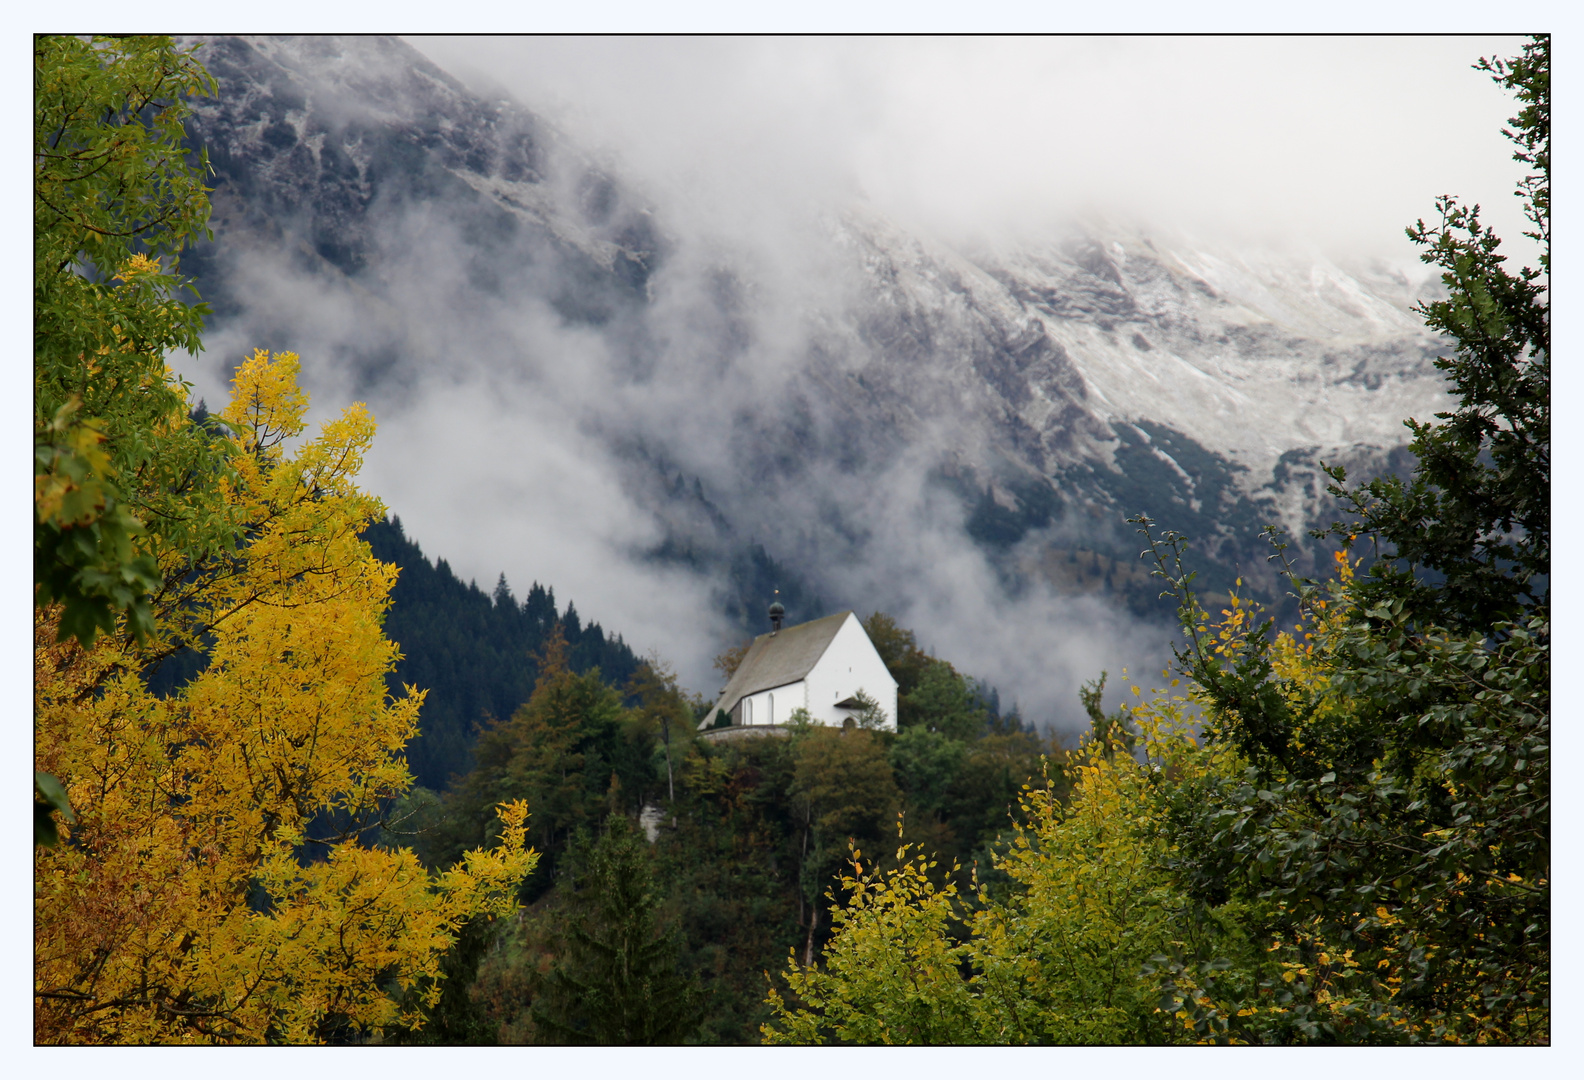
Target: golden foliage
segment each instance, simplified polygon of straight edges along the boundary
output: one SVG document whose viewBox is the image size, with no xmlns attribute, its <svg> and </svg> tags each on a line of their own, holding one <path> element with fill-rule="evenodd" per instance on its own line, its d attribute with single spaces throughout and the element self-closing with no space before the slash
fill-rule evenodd
<svg viewBox="0 0 1584 1080">
<path fill-rule="evenodd" d="M 1144 764 L 1090 740 L 1067 760 L 1073 778 L 1072 799 L 1064 805 L 1053 782 L 1026 786 L 1008 853 L 996 858 L 996 868 L 1016 883 L 1013 891 L 959 898 L 951 882 L 938 889 L 929 881 L 930 861 L 899 850 L 897 870 L 864 872 L 854 851 L 852 872 L 841 880 L 850 903 L 831 909 L 836 930 L 819 966 L 790 963 L 785 977 L 796 1001 L 770 991 L 774 1020 L 762 1029 L 766 1042 L 1093 1044 L 1161 1040 L 1169 1034 L 1155 1007 L 1155 986 L 1140 978 L 1142 964 L 1171 943 L 1179 900 L 1162 865 L 1166 845 L 1148 791 L 1165 769 L 1178 778 L 1227 766 L 1220 753 L 1197 746 L 1189 734 L 1185 700 L 1161 695 L 1135 709 L 1152 763 Z"/>
<path fill-rule="evenodd" d="M 832 907 L 836 933 L 824 954 L 822 966 L 800 966 L 792 953 L 785 978 L 799 1005 L 793 1009 L 772 985 L 768 999 L 781 1026 L 762 1026 L 765 1043 L 804 1045 L 832 1041 L 863 1044 L 934 1044 L 973 1041 L 977 1003 L 970 985 L 958 973 L 966 948 L 952 943 L 946 930 L 955 917 L 953 883 L 937 890 L 927 876 L 935 864 L 919 856 L 909 859 L 906 845 L 897 851 L 898 868 L 890 873 L 864 872 L 859 850 L 850 848 L 852 873 L 843 877 L 841 886 L 852 895 L 847 907 Z"/>
<path fill-rule="evenodd" d="M 296 384 L 297 357 L 258 352 L 241 367 L 225 416 L 240 450 L 224 496 L 247 526 L 247 542 L 228 557 L 193 568 L 172 555 L 161 561 L 168 586 L 156 640 L 169 644 L 197 625 L 209 628 L 208 667 L 169 699 L 151 694 L 142 675 L 153 647 L 108 635 L 90 649 L 54 639 L 58 608 L 38 612 L 35 647 L 36 767 L 60 777 L 80 818 L 59 848 L 35 850 L 35 1039 L 45 1043 L 304 1042 L 421 1023 L 420 1015 L 399 1010 L 392 991 L 417 985 L 424 1002 L 438 997 L 438 959 L 466 918 L 512 911 L 514 888 L 538 858 L 525 844 L 523 803 L 501 807 L 502 843 L 432 877 L 411 852 L 371 849 L 350 835 L 310 839 L 314 820 L 361 821 L 410 787 L 403 746 L 416 730 L 421 690 L 390 698 L 384 681 L 399 655 L 381 627 L 396 569 L 375 560 L 357 534 L 383 507 L 353 484 L 375 421 L 357 404 L 290 455 L 284 445 L 302 434 L 307 400 Z"/>
</svg>

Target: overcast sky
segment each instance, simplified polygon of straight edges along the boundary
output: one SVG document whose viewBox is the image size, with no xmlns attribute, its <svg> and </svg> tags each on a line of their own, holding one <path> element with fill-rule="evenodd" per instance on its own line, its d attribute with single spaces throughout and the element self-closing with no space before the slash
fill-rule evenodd
<svg viewBox="0 0 1584 1080">
<path fill-rule="evenodd" d="M 497 86 L 558 123 L 581 143 L 600 147 L 671 202 L 680 194 L 726 229 L 808 200 L 859 194 L 890 215 L 952 235 L 1010 229 L 1088 209 L 1241 242 L 1273 240 L 1321 245 L 1341 253 L 1377 252 L 1412 258 L 1401 231 L 1445 192 L 1485 204 L 1499 233 L 1516 238 L 1522 228 L 1509 195 L 1518 173 L 1499 130 L 1512 111 L 1510 97 L 1470 65 L 1480 56 L 1512 55 L 1522 41 L 1503 37 L 1247 37 L 784 38 L 684 37 L 408 38 L 438 64 L 483 92 Z"/>
</svg>

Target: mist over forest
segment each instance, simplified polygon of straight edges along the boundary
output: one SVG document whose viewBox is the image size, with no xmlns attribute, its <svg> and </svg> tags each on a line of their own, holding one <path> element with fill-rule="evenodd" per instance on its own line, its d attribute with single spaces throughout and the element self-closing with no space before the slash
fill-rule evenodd
<svg viewBox="0 0 1584 1080">
<path fill-rule="evenodd" d="M 217 167 L 214 255 L 189 260 L 214 311 L 204 353 L 182 370 L 215 399 L 238 358 L 257 346 L 298 350 L 316 407 L 367 399 L 382 426 L 366 475 L 414 538 L 477 582 L 550 583 L 642 652 L 659 649 L 696 691 L 714 693 L 713 656 L 761 627 L 770 588 L 792 597 L 796 619 L 845 608 L 896 613 L 931 648 L 996 686 L 1034 721 L 1079 730 L 1078 685 L 1103 669 L 1155 678 L 1173 635 L 1124 517 L 1145 510 L 1192 535 L 1220 592 L 1241 573 L 1279 603 L 1256 530 L 1273 521 L 1299 536 L 1325 512 L 1320 460 L 1379 471 L 1405 439 L 1400 420 L 1440 406 L 1435 346 L 1407 311 L 1434 283 L 1397 244 L 1332 232 L 1329 252 L 1306 217 L 1291 235 L 1258 237 L 1259 206 L 1202 190 L 1176 219 L 1160 188 L 1137 193 L 1137 213 L 1093 195 L 1110 182 L 1077 132 L 1007 143 L 1009 170 L 1053 181 L 1043 210 L 978 177 L 1007 173 L 950 142 L 923 137 L 908 162 L 925 173 L 957 154 L 959 216 L 942 215 L 941 179 L 917 198 L 901 195 L 895 167 L 861 170 L 927 115 L 903 107 L 922 70 L 985 71 L 984 57 L 929 45 L 770 44 L 520 42 L 533 64 L 512 66 L 500 44 L 420 43 L 454 74 L 395 40 L 242 42 L 209 45 L 220 92 L 191 125 Z M 1160 45 L 1052 42 L 1046 61 L 1008 44 L 1036 76 L 1050 65 L 1166 64 Z M 1055 87 L 987 79 L 979 118 L 995 126 L 1028 114 L 1031 94 L 1071 90 L 1071 71 Z M 1142 110 L 1135 139 L 1124 114 L 1106 123 L 1105 146 L 1148 144 L 1160 121 Z M 700 84 L 708 74 L 764 110 L 752 118 Z M 1175 457 L 1147 433 L 1152 422 L 1182 445 Z M 1159 172 L 1123 154 L 1115 167 L 1133 176 Z M 758 575 L 746 565 L 755 546 L 770 560 Z M 1316 54 L 1302 71 L 1324 71 L 1335 58 Z"/>
</svg>

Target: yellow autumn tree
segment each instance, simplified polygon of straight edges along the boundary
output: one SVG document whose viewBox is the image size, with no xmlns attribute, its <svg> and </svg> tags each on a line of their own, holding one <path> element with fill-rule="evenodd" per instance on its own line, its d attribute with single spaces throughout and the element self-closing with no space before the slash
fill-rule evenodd
<svg viewBox="0 0 1584 1080">
<path fill-rule="evenodd" d="M 439 958 L 466 919 L 510 912 L 516 887 L 538 858 L 525 844 L 525 805 L 503 805 L 500 845 L 472 852 L 444 874 L 430 875 L 410 851 L 366 847 L 357 832 L 411 785 L 402 747 L 415 732 L 422 691 L 391 698 L 384 682 L 399 654 L 381 628 L 397 569 L 376 560 L 358 534 L 384 507 L 353 484 L 376 425 L 365 407 L 356 404 L 289 454 L 287 444 L 303 435 L 307 397 L 297 386 L 297 356 L 258 352 L 240 367 L 225 418 L 234 447 L 231 472 L 216 480 L 230 519 L 242 523 L 240 544 L 195 561 L 174 544 L 161 549 L 154 633 L 102 635 L 91 648 L 57 637 L 59 605 L 37 610 L 35 648 L 36 767 L 61 779 L 76 815 L 57 846 L 35 848 L 35 1038 L 42 1043 L 314 1043 L 422 1025 L 421 1007 L 439 997 Z M 153 660 L 191 642 L 207 645 L 208 666 L 169 698 L 151 694 L 145 676 Z M 351 824 L 328 836 L 327 820 Z"/>
<path fill-rule="evenodd" d="M 1066 763 L 1072 778 L 1072 798 L 1064 804 L 1053 783 L 1026 786 L 1008 851 L 995 857 L 995 867 L 1012 885 L 961 897 L 952 883 L 936 889 L 927 874 L 933 865 L 921 854 L 897 853 L 898 868 L 864 873 L 857 851 L 842 885 L 852 899 L 832 909 L 835 931 L 819 964 L 790 962 L 785 976 L 792 998 L 771 989 L 772 1022 L 761 1029 L 767 1043 L 889 1043 L 1090 1044 L 1175 1041 L 1172 1019 L 1157 1011 L 1156 983 L 1142 976 L 1144 965 L 1184 935 L 1184 901 L 1164 867 L 1170 848 L 1150 792 L 1165 771 L 1178 781 L 1227 766 L 1223 755 L 1201 748 L 1191 734 L 1184 699 L 1163 691 L 1131 713 L 1141 725 L 1149 758 L 1141 762 L 1100 740 L 1088 740 Z"/>
<path fill-rule="evenodd" d="M 814 1045 L 828 1042 L 889 1045 L 973 1043 L 987 1041 L 979 1037 L 983 1010 L 976 978 L 964 979 L 960 971 L 970 947 L 953 941 L 948 929 L 961 914 L 953 881 L 937 889 L 928 876 L 936 864 L 905 845 L 897 850 L 897 867 L 889 872 L 865 871 L 860 850 L 850 848 L 852 872 L 841 877 L 842 888 L 851 895 L 847 905 L 830 908 L 835 931 L 818 964 L 800 965 L 793 950 L 784 977 L 793 997 L 791 1002 L 772 985 L 767 999 L 775 1018 L 760 1029 L 767 1044 Z"/>
</svg>

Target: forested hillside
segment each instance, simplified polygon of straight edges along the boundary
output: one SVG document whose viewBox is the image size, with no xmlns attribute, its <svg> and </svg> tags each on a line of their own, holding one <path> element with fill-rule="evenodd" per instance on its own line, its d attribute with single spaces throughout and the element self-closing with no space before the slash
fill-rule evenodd
<svg viewBox="0 0 1584 1080">
<path fill-rule="evenodd" d="M 898 683 L 899 731 L 827 729 L 794 722 L 788 733 L 713 742 L 695 730 L 704 700 L 683 693 L 665 668 L 643 665 L 621 690 L 573 667 L 573 650 L 555 625 L 545 638 L 536 685 L 522 707 L 481 733 L 474 770 L 442 794 L 418 788 L 389 814 L 392 844 L 411 844 L 433 870 L 456 866 L 466 848 L 492 836 L 493 805 L 521 797 L 533 808 L 528 835 L 541 860 L 520 891 L 527 908 L 513 920 L 474 926 L 449 961 L 452 980 L 422 1039 L 441 1041 L 594 1042 L 637 1038 L 607 1027 L 608 994 L 626 995 L 620 1007 L 635 1016 L 676 1004 L 655 989 L 662 981 L 699 1007 L 665 1030 L 667 1040 L 751 1044 L 770 1015 L 763 974 L 782 967 L 790 951 L 804 959 L 818 956 L 831 930 L 828 897 L 853 842 L 877 853 L 893 852 L 899 842 L 924 844 L 937 856 L 940 881 L 1000 881 L 992 867 L 1028 783 L 1065 792 L 1062 749 L 1001 712 L 975 681 L 920 649 L 913 634 L 877 612 L 864 624 Z M 656 984 L 647 988 L 612 972 L 645 964 Z M 625 885 L 602 880 L 599 867 L 620 868 Z M 651 843 L 632 831 L 644 810 Z"/>
<path fill-rule="evenodd" d="M 438 790 L 472 767 L 472 749 L 478 730 L 488 719 L 507 717 L 528 698 L 538 674 L 537 656 L 553 626 L 559 625 L 568 645 L 570 666 L 579 673 L 597 667 L 607 682 L 622 686 L 640 662 L 618 635 L 608 638 L 598 623 L 583 625 L 572 600 L 559 613 L 553 589 L 534 582 L 521 602 L 514 597 L 503 574 L 490 595 L 456 577 L 444 557 L 431 562 L 404 533 L 399 516 L 375 522 L 362 534 L 376 557 L 399 568 L 385 633 L 400 646 L 403 656 L 387 679 L 394 694 L 405 684 L 427 690 L 418 736 L 408 745 L 408 763 L 419 785 Z"/>
</svg>

